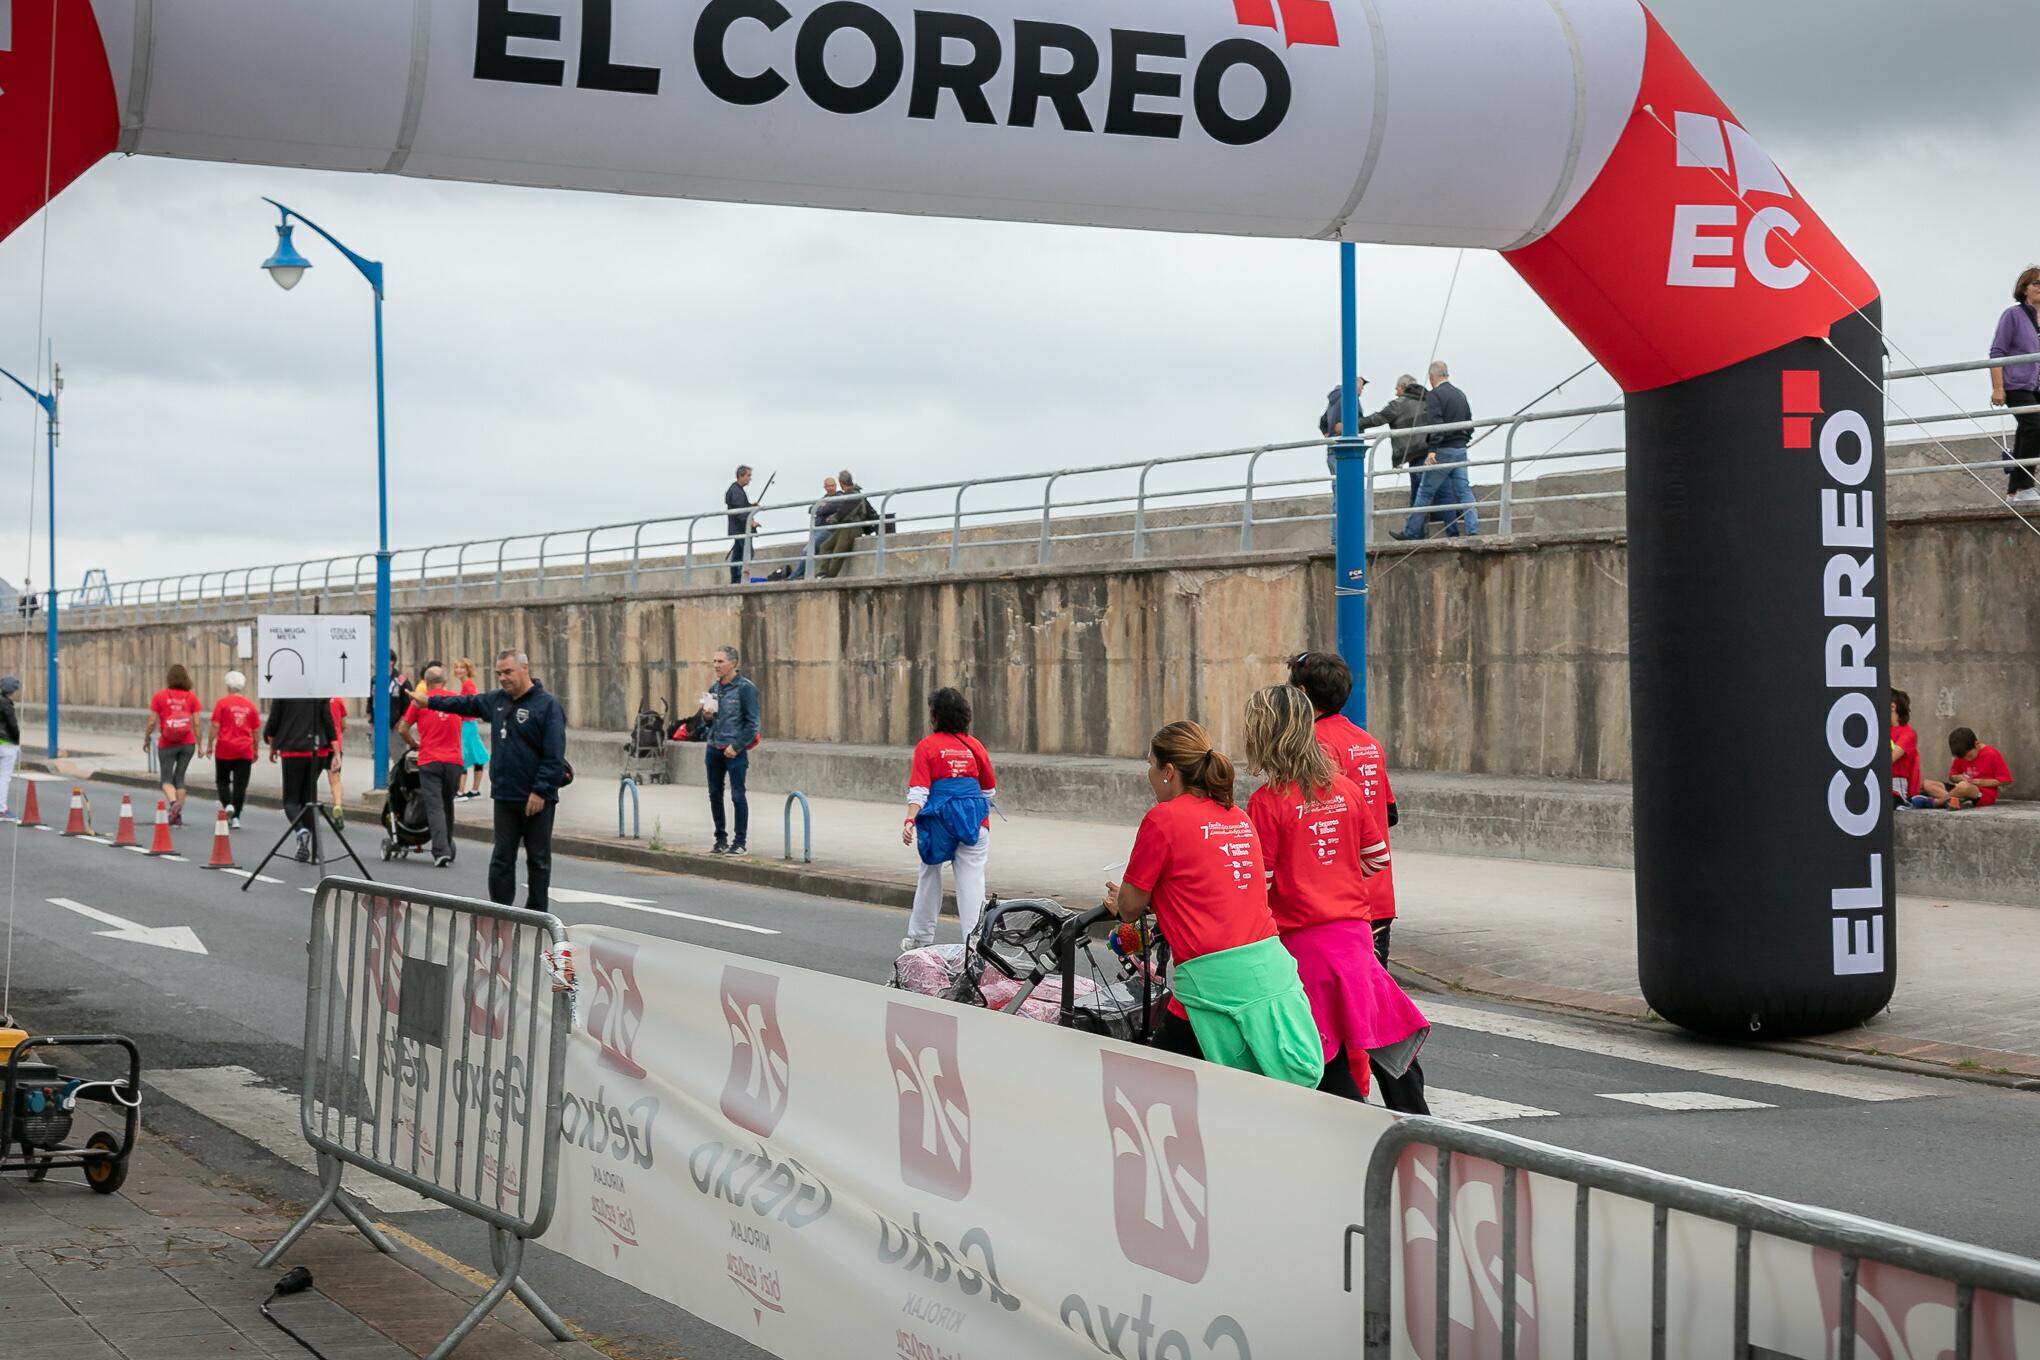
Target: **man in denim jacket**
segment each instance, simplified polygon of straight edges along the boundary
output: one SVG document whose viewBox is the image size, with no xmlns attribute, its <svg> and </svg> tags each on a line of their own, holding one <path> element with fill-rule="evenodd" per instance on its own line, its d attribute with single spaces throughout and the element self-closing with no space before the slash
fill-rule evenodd
<svg viewBox="0 0 2040 1360">
<path fill-rule="evenodd" d="M 739 652 L 733 645 L 716 648 L 712 661 L 716 679 L 709 692 L 713 712 L 707 737 L 706 772 L 714 831 L 713 854 L 745 854 L 749 812 L 746 790 L 749 751 L 760 731 L 760 708 L 757 687 L 739 672 Z M 726 777 L 734 810 L 734 840 L 727 839 L 723 796 Z"/>
</svg>

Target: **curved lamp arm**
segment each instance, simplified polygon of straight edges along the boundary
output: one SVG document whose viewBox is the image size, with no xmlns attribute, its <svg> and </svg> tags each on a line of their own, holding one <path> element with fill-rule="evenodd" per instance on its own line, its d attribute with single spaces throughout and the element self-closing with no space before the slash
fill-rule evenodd
<svg viewBox="0 0 2040 1360">
<path fill-rule="evenodd" d="M 263 201 L 277 207 L 286 225 L 293 217 L 309 227 L 341 253 L 368 281 L 379 299 L 383 297 L 383 267 L 381 263 L 366 258 L 353 251 L 313 220 L 273 199 L 264 197 Z"/>
</svg>

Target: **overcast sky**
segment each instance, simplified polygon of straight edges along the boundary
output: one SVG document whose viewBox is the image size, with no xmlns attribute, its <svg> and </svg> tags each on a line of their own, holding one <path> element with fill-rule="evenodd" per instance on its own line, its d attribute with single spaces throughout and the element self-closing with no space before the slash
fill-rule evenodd
<svg viewBox="0 0 2040 1360">
<path fill-rule="evenodd" d="M 105 162 L 59 200 L 48 224 L 47 325 L 68 382 L 58 494 L 61 587 L 102 566 L 117 579 L 372 549 L 376 496 L 367 287 L 319 242 L 299 240 L 316 269 L 288 296 L 256 269 L 274 242 L 265 194 L 290 202 L 387 266 L 393 544 L 400 547 L 686 512 L 714 505 L 738 460 L 781 474 L 774 500 L 847 463 L 868 488 L 1108 462 L 1308 436 L 1338 360 L 1335 246 L 980 223 L 559 193 L 139 159 Z M 2016 270 L 2039 256 L 2040 193 L 2027 154 L 2032 0 L 1652 0 L 1652 8 L 1883 287 L 1892 338 L 1920 363 L 1980 357 Z M 1467 253 L 1439 347 L 1481 414 L 1503 414 L 1586 362 L 1586 355 L 1496 255 Z M 1363 366 L 1374 405 L 1400 369 L 1421 370 L 1441 320 L 1454 252 L 1362 247 Z M 44 233 L 38 219 L 0 246 L 0 366 L 32 373 Z M 34 439 L 29 403 L 0 392 L 0 475 L 25 491 Z M 20 582 L 28 552 L 25 494 L 0 513 L 0 577 Z M 1597 370 L 1547 405 L 1585 404 L 1615 393 Z M 40 528 L 32 577 L 44 579 Z"/>
</svg>

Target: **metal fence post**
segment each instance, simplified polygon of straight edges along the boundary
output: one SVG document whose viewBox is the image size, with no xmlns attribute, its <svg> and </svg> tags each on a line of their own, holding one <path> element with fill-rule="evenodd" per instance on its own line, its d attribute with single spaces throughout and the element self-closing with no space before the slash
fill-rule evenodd
<svg viewBox="0 0 2040 1360">
<path fill-rule="evenodd" d="M 1150 460 L 1140 468 L 1135 509 L 1132 545 L 1132 556 L 1137 559 L 1145 557 L 1145 499 L 1148 474 L 1155 465 L 1157 460 Z"/>
<path fill-rule="evenodd" d="M 882 577 L 887 573 L 887 541 L 886 518 L 894 493 L 888 492 L 881 499 L 878 513 L 879 519 L 874 567 L 875 575 Z M 809 560 L 812 561 L 813 534 L 810 534 L 810 545 Z M 812 579 L 812 567 L 805 578 Z"/>
<path fill-rule="evenodd" d="M 694 542 L 699 516 L 689 518 L 683 561 L 683 587 L 691 585 L 694 571 Z"/>
<path fill-rule="evenodd" d="M 503 598 L 505 556 L 509 539 L 505 538 L 498 541 L 498 550 L 494 586 L 494 598 L 499 601 Z"/>
<path fill-rule="evenodd" d="M 1523 422 L 1519 416 L 1510 423 L 1505 438 L 1502 480 L 1499 502 L 1499 533 L 1505 536 L 1513 533 L 1513 453 L 1515 440 Z"/>
<path fill-rule="evenodd" d="M 1044 488 L 1038 559 L 1038 564 L 1045 566 L 1051 563 L 1051 526 L 1053 490 L 1056 482 L 1063 474 L 1059 472 L 1049 475 Z"/>
<path fill-rule="evenodd" d="M 1243 552 L 1252 550 L 1254 533 L 1254 488 L 1257 463 L 1266 449 L 1260 449 L 1253 452 L 1248 459 L 1242 503 L 1240 548 Z"/>
<path fill-rule="evenodd" d="M 962 506 L 965 493 L 971 484 L 967 482 L 957 488 L 954 504 L 949 560 L 950 571 L 961 570 L 961 532 Z"/>
<path fill-rule="evenodd" d="M 645 523 L 641 521 L 634 529 L 630 561 L 627 578 L 627 592 L 634 595 L 638 590 L 641 553 L 641 541 Z"/>
</svg>

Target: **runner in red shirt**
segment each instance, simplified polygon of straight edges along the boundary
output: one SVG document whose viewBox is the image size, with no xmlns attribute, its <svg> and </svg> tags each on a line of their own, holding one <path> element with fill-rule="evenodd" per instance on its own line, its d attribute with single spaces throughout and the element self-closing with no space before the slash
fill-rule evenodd
<svg viewBox="0 0 2040 1360">
<path fill-rule="evenodd" d="M 1293 959 L 1280 945 L 1268 903 L 1265 866 L 1251 819 L 1233 803 L 1234 769 L 1200 725 L 1183 720 L 1161 728 L 1150 744 L 1148 780 L 1157 802 L 1142 820 L 1122 883 L 1107 883 L 1105 902 L 1123 921 L 1136 921 L 1150 906 L 1176 960 L 1176 995 L 1156 1043 L 1165 1049 L 1307 1086 L 1316 1085 L 1325 1071 L 1322 1045 Z"/>
<path fill-rule="evenodd" d="M 1947 782 L 1924 780 L 1924 792 L 1914 805 L 1958 809 L 1966 805 L 1989 807 L 1997 801 L 2000 789 L 2013 783 L 2013 776 L 2001 753 L 1994 748 L 1980 743 L 1971 729 L 1960 726 L 1948 736 L 1952 759 Z"/>
<path fill-rule="evenodd" d="M 1284 945 L 1294 957 L 1318 1025 L 1327 1063 L 1319 1090 L 1364 1101 L 1371 1067 L 1388 1108 L 1407 1113 L 1428 1113 L 1423 1074 L 1415 1059 L 1429 1031 L 1428 1023 L 1375 957 L 1365 882 L 1389 863 L 1386 835 L 1357 784 L 1340 774 L 1318 739 L 1313 704 L 1300 688 L 1284 685 L 1263 689 L 1249 697 L 1243 733 L 1249 767 L 1268 781 L 1249 800 L 1249 813 L 1258 833 L 1271 880 L 1270 905 Z"/>
<path fill-rule="evenodd" d="M 452 831 L 455 822 L 454 803 L 463 779 L 462 750 L 463 716 L 434 710 L 415 703 L 407 708 L 396 728 L 405 743 L 418 754 L 419 796 L 423 799 L 430 829 L 435 867 L 448 867 L 456 857 Z M 426 695 L 453 693 L 446 685 L 445 669 L 435 660 L 424 667 L 419 692 Z"/>
<path fill-rule="evenodd" d="M 1909 724 L 1910 713 L 1909 696 L 1904 690 L 1892 689 L 1890 701 L 1892 760 L 1891 773 L 1894 804 L 1903 804 L 1921 792 L 1922 777 L 1917 733 Z"/>
<path fill-rule="evenodd" d="M 198 729 L 204 710 L 192 687 L 188 672 L 182 665 L 172 665 L 168 670 L 165 688 L 156 692 L 149 703 L 150 716 L 145 731 L 143 746 L 147 752 L 154 737 L 161 785 L 172 826 L 181 826 L 189 764 L 197 750 Z"/>
<path fill-rule="evenodd" d="M 1335 653 L 1304 652 L 1291 659 L 1288 681 L 1308 697 L 1316 715 L 1316 739 L 1344 775 L 1358 785 L 1366 801 L 1379 818 L 1385 837 L 1399 819 L 1382 748 L 1372 735 L 1343 716 L 1342 711 L 1352 691 L 1352 675 L 1345 661 Z M 1396 907 L 1392 864 L 1368 879 L 1365 886 L 1378 960 L 1386 962 Z"/>
<path fill-rule="evenodd" d="M 247 681 L 242 671 L 229 671 L 224 680 L 228 693 L 218 700 L 209 717 L 204 755 L 215 760 L 216 789 L 220 807 L 227 812 L 232 827 L 238 830 L 256 750 L 256 735 L 262 725 L 262 716 L 255 704 L 242 695 Z"/>
<path fill-rule="evenodd" d="M 931 732 L 913 748 L 902 844 L 916 846 L 922 860 L 906 936 L 900 941 L 902 953 L 934 943 L 943 893 L 941 864 L 951 863 L 962 936 L 967 943 L 975 933 L 986 897 L 985 884 L 989 850 L 989 801 L 996 796 L 996 777 L 987 750 L 969 732 L 973 710 L 962 692 L 948 686 L 935 691 L 929 701 Z M 943 809 L 954 801 L 984 799 L 987 813 L 980 820 L 975 840 L 966 845 L 962 839 L 977 803 L 958 802 L 956 810 L 945 817 Z"/>
<path fill-rule="evenodd" d="M 335 697 L 328 700 L 334 735 L 332 745 L 318 753 L 327 776 L 332 804 L 332 818 L 336 825 L 344 825 L 344 794 L 342 782 L 342 754 L 347 708 L 344 699 Z"/>
</svg>

